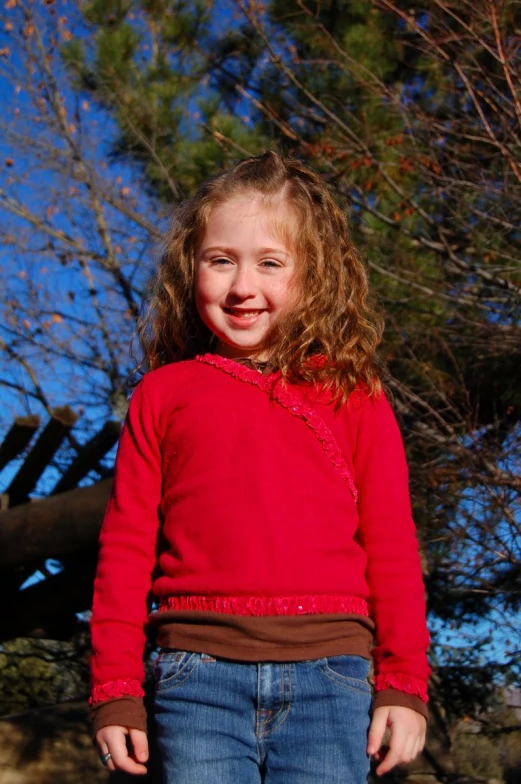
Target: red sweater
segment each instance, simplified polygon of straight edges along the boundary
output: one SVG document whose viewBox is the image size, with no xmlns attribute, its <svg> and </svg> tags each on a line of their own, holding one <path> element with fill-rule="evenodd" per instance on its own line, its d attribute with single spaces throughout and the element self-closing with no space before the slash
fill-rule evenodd
<svg viewBox="0 0 521 784">
<path fill-rule="evenodd" d="M 263 375 L 230 359 L 208 354 L 192 360 L 168 365 L 146 375 L 133 392 L 117 453 L 113 489 L 104 520 L 92 615 L 92 703 L 126 695 L 141 696 L 142 660 L 150 591 L 159 598 L 162 610 L 187 609 L 257 615 L 293 615 L 307 613 L 351 613 L 371 616 L 376 626 L 376 645 L 373 651 L 376 689 L 394 688 L 425 699 L 428 674 L 424 593 L 415 530 L 411 515 L 405 455 L 396 420 L 384 395 L 370 397 L 358 387 L 338 412 L 314 387 L 281 385 L 280 373 Z"/>
</svg>

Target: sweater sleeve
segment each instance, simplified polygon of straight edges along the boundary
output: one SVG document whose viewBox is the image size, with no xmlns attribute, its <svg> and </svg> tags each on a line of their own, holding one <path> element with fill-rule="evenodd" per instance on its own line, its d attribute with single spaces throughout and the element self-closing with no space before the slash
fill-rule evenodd
<svg viewBox="0 0 521 784">
<path fill-rule="evenodd" d="M 125 696 L 91 705 L 90 714 L 92 726 L 92 733 L 94 738 L 99 730 L 106 726 L 113 725 L 137 729 L 147 732 L 147 718 L 145 706 L 141 697 Z"/>
<path fill-rule="evenodd" d="M 99 557 L 94 589 L 91 629 L 92 644 L 91 671 L 92 690 L 89 702 L 93 706 L 119 698 L 143 698 L 142 682 L 144 678 L 143 658 L 149 598 L 156 559 L 156 551 L 159 525 L 162 482 L 160 441 L 157 430 L 157 414 L 154 410 L 147 389 L 146 376 L 134 390 L 121 434 L 116 457 L 114 480 L 101 531 Z"/>
<path fill-rule="evenodd" d="M 359 499 L 359 540 L 368 557 L 366 575 L 369 587 L 371 614 L 376 626 L 376 643 L 373 652 L 375 673 L 374 682 L 376 692 L 387 692 L 391 689 L 419 697 L 425 704 L 428 700 L 427 683 L 430 670 L 426 653 L 429 643 L 427 628 L 424 589 L 416 533 L 411 511 L 408 483 L 408 471 L 402 439 L 395 417 L 384 392 L 364 399 L 360 416 L 354 459 L 354 463 Z M 382 699 L 380 704 L 393 704 Z"/>
</svg>

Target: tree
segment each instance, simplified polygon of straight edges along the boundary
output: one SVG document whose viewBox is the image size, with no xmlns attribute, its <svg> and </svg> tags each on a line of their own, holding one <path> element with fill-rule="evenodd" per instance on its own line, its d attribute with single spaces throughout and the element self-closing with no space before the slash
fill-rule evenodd
<svg viewBox="0 0 521 784">
<path fill-rule="evenodd" d="M 520 105 L 519 58 L 511 39 L 519 22 L 517 4 L 501 2 L 472 3 L 439 1 L 417 6 L 392 2 L 346 3 L 271 2 L 268 12 L 239 0 L 238 4 L 270 55 L 265 75 L 256 76 L 263 116 L 278 127 L 284 144 L 319 167 L 351 211 L 357 238 L 364 244 L 375 284 L 389 316 L 384 351 L 390 373 L 389 381 L 407 435 L 415 511 L 425 547 L 430 610 L 441 621 L 458 624 L 499 617 L 515 636 L 515 614 L 519 608 L 520 541 L 519 482 L 513 465 L 519 454 L 519 267 L 514 248 L 519 242 L 520 195 Z M 519 655 L 513 655 L 506 666 L 519 666 Z"/>
<path fill-rule="evenodd" d="M 519 480 L 514 470 L 520 447 L 520 394 L 519 265 L 521 106 L 517 33 L 520 24 L 518 4 L 509 0 L 427 0 L 422 5 L 388 0 L 305 2 L 301 0 L 275 0 L 267 5 L 236 0 L 231 6 L 163 1 L 126 3 L 89 2 L 60 16 L 24 3 L 12 8 L 11 37 L 19 33 L 17 57 L 3 55 L 16 85 L 15 69 L 26 65 L 28 92 L 19 91 L 20 111 L 3 129 L 14 148 L 6 168 L 7 189 L 2 205 L 14 218 L 3 236 L 20 255 L 20 273 L 4 322 L 7 365 L 24 368 L 12 390 L 50 407 L 61 401 L 86 408 L 81 427 L 88 432 L 96 415 L 123 412 L 122 381 L 132 364 L 124 357 L 148 274 L 141 261 L 149 253 L 168 208 L 192 192 L 200 179 L 241 157 L 272 144 L 316 166 L 350 214 L 355 240 L 365 251 L 376 291 L 388 318 L 383 354 L 409 454 L 414 511 L 421 535 L 438 667 L 433 689 L 464 711 L 478 711 L 491 696 L 485 679 L 519 672 L 519 645 L 515 644 L 519 602 L 520 551 Z M 27 266 L 36 253 L 58 269 L 74 302 L 61 312 L 56 295 L 42 284 L 43 272 Z M 48 357 L 61 369 L 66 359 L 72 397 L 57 398 Z M 469 649 L 461 659 L 443 633 L 450 625 L 469 634 Z M 47 172 L 45 202 L 29 194 L 36 165 Z M 483 682 L 483 690 L 466 690 L 469 671 Z M 42 132 L 33 140 L 27 128 L 37 120 Z M 23 182 L 22 161 L 32 175 Z M 42 203 L 60 211 L 45 214 Z M 104 144 L 98 142 L 102 122 Z"/>
<path fill-rule="evenodd" d="M 390 372 L 389 381 L 408 436 L 416 516 L 426 545 L 431 609 L 441 620 L 468 621 L 519 608 L 519 482 L 512 465 L 519 448 L 519 299 L 520 269 L 513 249 L 518 242 L 521 198 L 519 59 L 512 37 L 519 21 L 517 3 L 488 0 L 483 5 L 432 0 L 421 7 L 387 1 L 306 3 L 299 0 L 276 0 L 267 6 L 238 0 L 233 5 L 243 17 L 223 34 L 192 24 L 189 50 L 207 54 L 198 64 L 210 87 L 236 116 L 248 109 L 246 122 L 265 139 L 271 135 L 282 149 L 308 160 L 323 173 L 351 214 L 357 241 L 364 245 L 373 279 L 388 318 L 384 352 Z M 130 93 L 134 83 L 164 85 L 163 78 L 145 68 L 139 77 L 111 73 L 101 43 L 90 71 L 79 58 L 75 65 L 84 82 L 108 105 L 118 95 Z M 153 20 L 158 53 L 168 44 L 170 18 L 185 7 L 181 3 L 140 4 L 145 19 Z M 155 111 L 153 129 L 139 125 L 154 148 L 153 159 L 172 160 L 167 129 L 174 125 Z M 233 153 L 240 154 L 239 126 L 215 115 L 211 127 L 202 114 L 199 131 L 210 128 Z M 125 116 L 117 115 L 123 133 L 118 147 L 143 162 L 143 149 L 133 141 L 129 98 Z M 129 22 L 123 11 L 109 34 L 103 25 L 111 11 L 91 2 L 88 18 L 97 22 L 101 41 Z M 148 177 L 160 197 L 164 193 L 153 170 Z M 189 39 L 176 35 L 179 49 Z"/>
</svg>

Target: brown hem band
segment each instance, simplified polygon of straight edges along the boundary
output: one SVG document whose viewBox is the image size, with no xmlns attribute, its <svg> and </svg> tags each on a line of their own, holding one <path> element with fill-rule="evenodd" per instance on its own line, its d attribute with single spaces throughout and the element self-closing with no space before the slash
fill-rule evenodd
<svg viewBox="0 0 521 784">
<path fill-rule="evenodd" d="M 147 731 L 147 716 L 145 707 L 142 698 L 129 696 L 115 698 L 95 705 L 90 708 L 90 715 L 92 723 L 94 737 L 101 728 L 111 725 L 121 726 Z"/>
<path fill-rule="evenodd" d="M 429 715 L 427 704 L 418 696 L 412 695 L 393 689 L 386 689 L 375 693 L 373 703 L 373 710 L 379 707 L 383 707 L 396 706 L 409 708 L 419 713 L 428 721 Z"/>
<path fill-rule="evenodd" d="M 368 617 L 349 614 L 331 614 L 287 616 L 243 616 L 201 611 L 161 611 L 150 615 L 150 622 L 157 625 L 157 643 L 160 647 L 187 650 L 237 661 L 299 661 L 320 658 L 329 655 L 354 654 L 369 658 L 373 637 L 372 633 L 373 623 Z"/>
</svg>

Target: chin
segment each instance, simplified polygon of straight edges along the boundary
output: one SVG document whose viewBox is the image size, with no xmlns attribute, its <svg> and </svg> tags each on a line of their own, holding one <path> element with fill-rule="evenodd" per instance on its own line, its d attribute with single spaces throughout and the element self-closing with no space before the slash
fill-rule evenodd
<svg viewBox="0 0 521 784">
<path fill-rule="evenodd" d="M 218 337 L 218 343 L 224 355 L 228 355 L 231 359 L 235 353 L 238 356 L 247 356 L 263 350 L 261 345 L 257 344 L 251 344 L 233 343 Z"/>
</svg>

